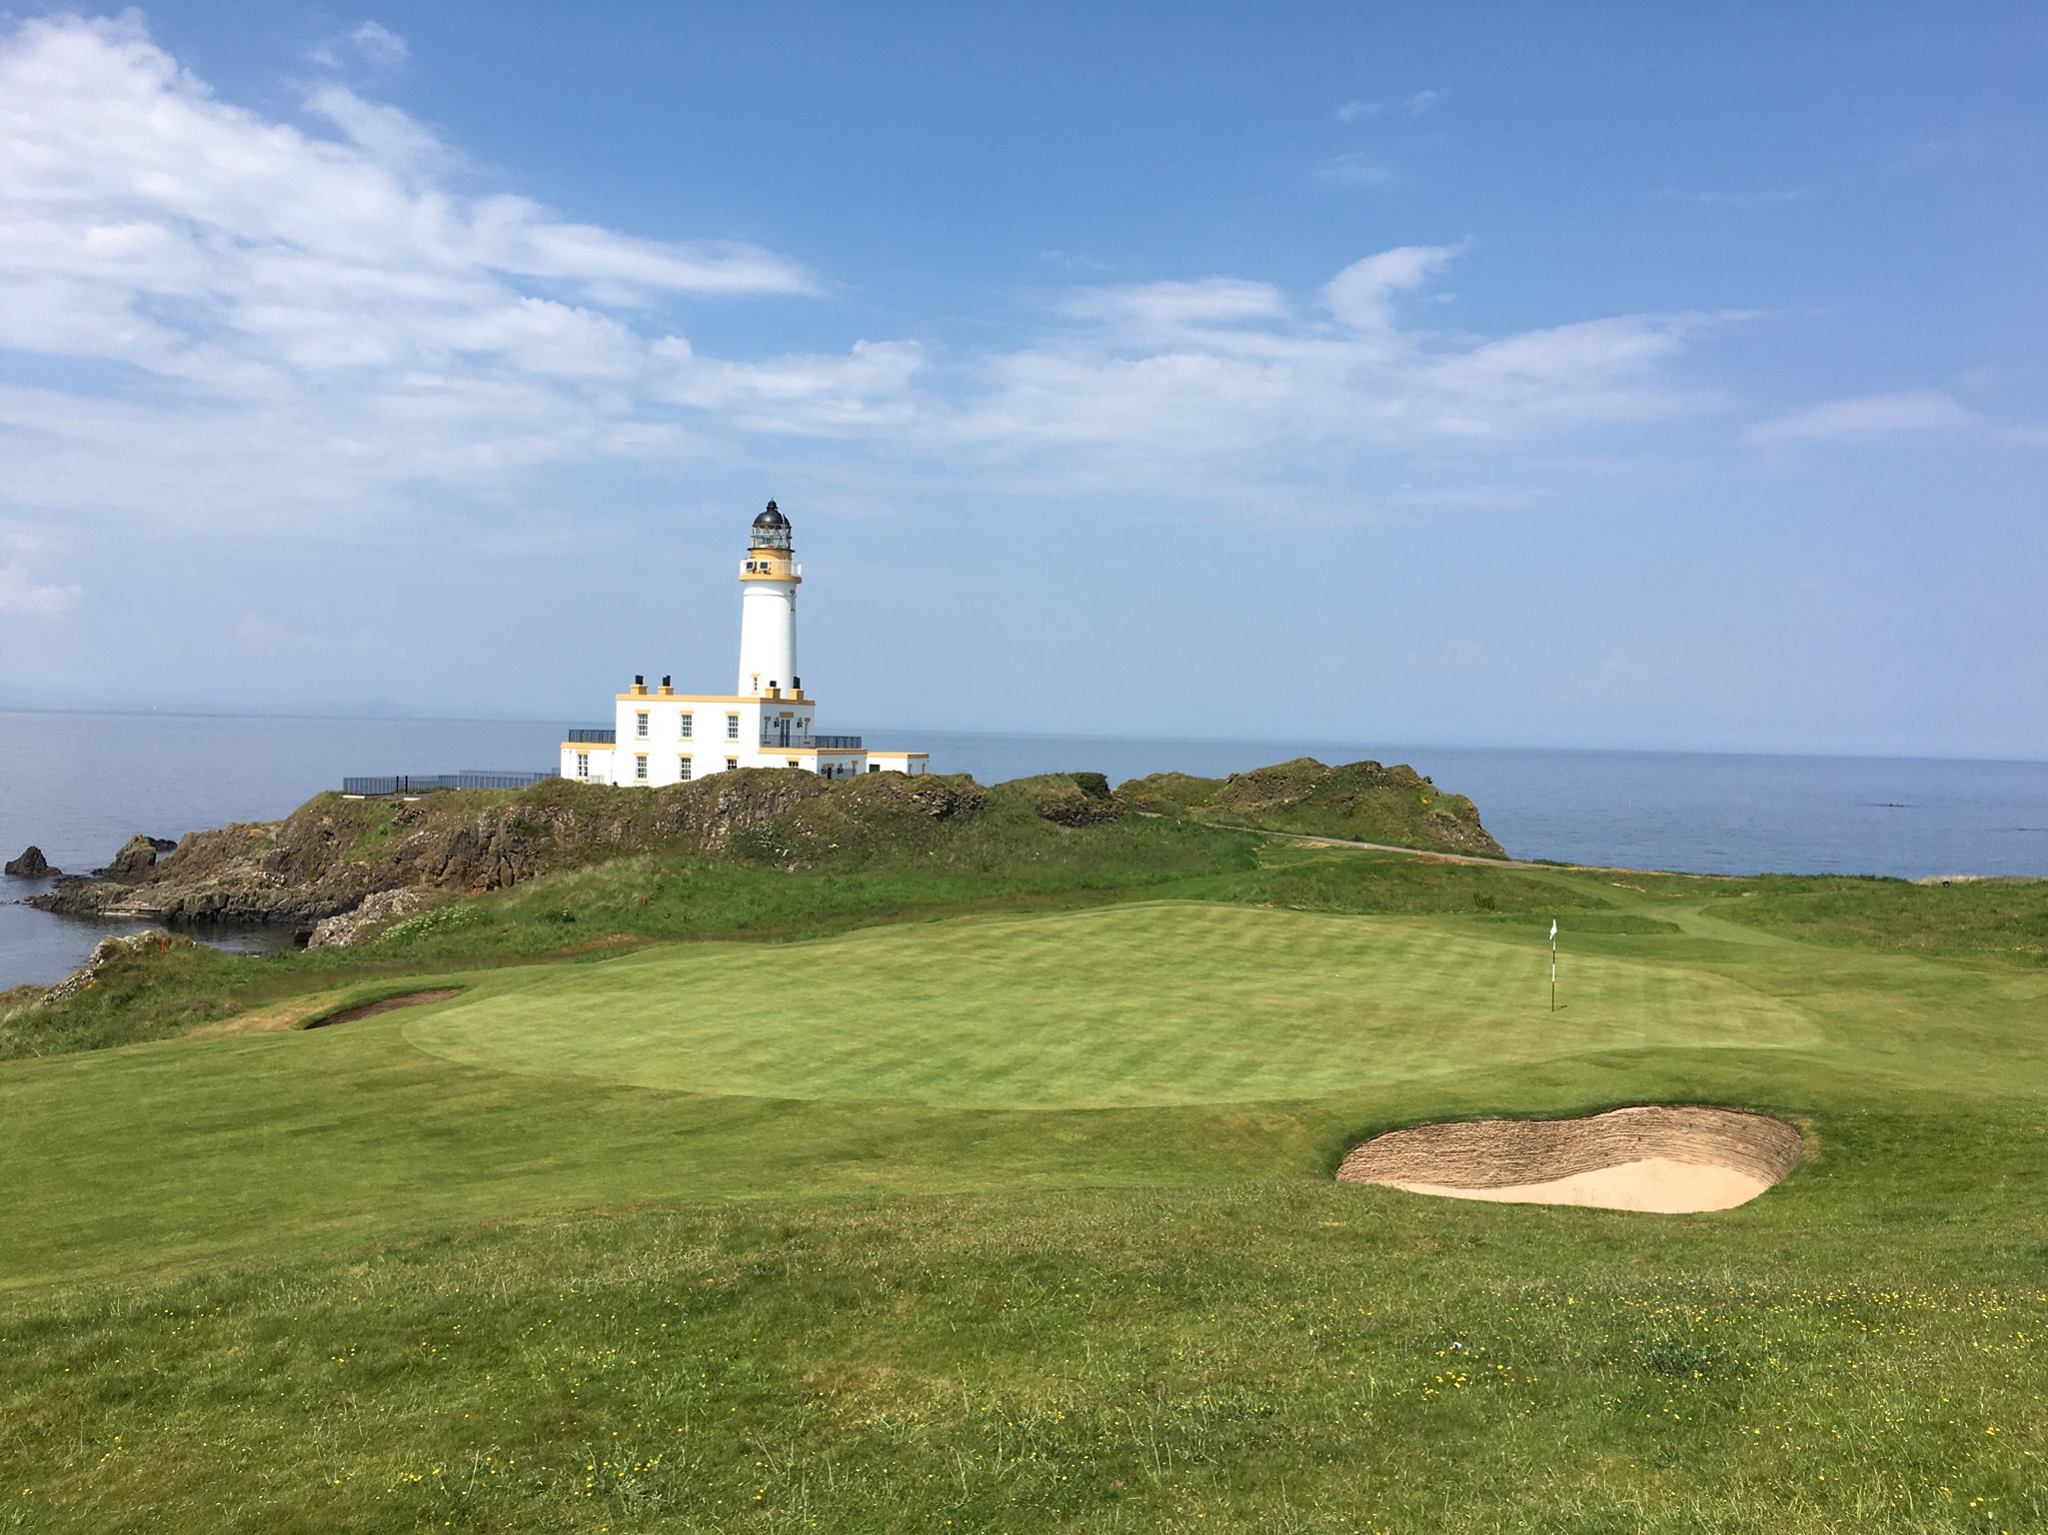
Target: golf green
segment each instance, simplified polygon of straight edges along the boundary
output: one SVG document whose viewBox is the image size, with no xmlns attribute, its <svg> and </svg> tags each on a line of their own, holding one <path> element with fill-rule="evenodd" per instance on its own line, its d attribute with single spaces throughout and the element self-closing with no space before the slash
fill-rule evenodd
<svg viewBox="0 0 2048 1535">
<path fill-rule="evenodd" d="M 1702 969 L 1636 957 L 1571 956 L 1560 1010 L 1552 1013 L 1542 929 L 1451 930 L 1439 922 L 1356 918 L 1197 904 L 1151 903 L 1066 914 L 870 929 L 818 942 L 778 946 L 707 943 L 521 976 L 407 1021 L 404 1036 L 419 1049 L 466 1065 L 538 1077 L 573 1078 L 698 1093 L 774 1098 L 883 1100 L 971 1107 L 1124 1107 L 1290 1100 L 1459 1072 L 1482 1058 L 1489 1069 L 1668 1044 L 1676 1034 L 1690 1049 L 1807 1049 L 1818 1030 L 1796 1005 Z"/>
</svg>

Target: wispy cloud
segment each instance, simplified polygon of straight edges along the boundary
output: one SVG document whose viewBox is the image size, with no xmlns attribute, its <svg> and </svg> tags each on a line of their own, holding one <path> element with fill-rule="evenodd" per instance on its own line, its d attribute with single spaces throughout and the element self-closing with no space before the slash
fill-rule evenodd
<svg viewBox="0 0 2048 1535">
<path fill-rule="evenodd" d="M 1323 160 L 1313 169 L 1316 179 L 1335 185 L 1360 186 L 1378 186 L 1390 183 L 1393 178 L 1392 173 L 1370 156 L 1361 152 L 1346 152 Z"/>
<path fill-rule="evenodd" d="M 1923 390 L 1868 396 L 1828 402 L 1752 426 L 1745 435 L 1757 442 L 1803 441 L 1923 432 L 1967 426 L 1977 419 L 1973 413 L 1940 391 Z"/>
<path fill-rule="evenodd" d="M 1152 332 L 1284 318 L 1288 311 L 1285 297 L 1271 284 L 1227 277 L 1215 277 L 1193 281 L 1166 281 L 1075 290 L 1064 298 L 1061 306 L 1067 313 Z"/>
<path fill-rule="evenodd" d="M 1426 89 L 1414 92 L 1395 102 L 1359 98 L 1342 102 L 1333 110 L 1336 121 L 1348 124 L 1396 114 L 1419 117 L 1427 114 L 1449 97 L 1448 90 Z"/>
<path fill-rule="evenodd" d="M 73 605 L 82 593 L 82 588 L 76 585 L 36 584 L 23 565 L 0 563 L 0 614 L 17 614 L 31 616 L 50 616 L 61 612 Z"/>
<path fill-rule="evenodd" d="M 315 47 L 308 56 L 312 62 L 326 69 L 342 69 L 352 58 L 386 70 L 395 69 L 410 61 L 410 48 L 402 37 L 373 20 L 366 20 L 351 31 L 332 37 Z"/>
<path fill-rule="evenodd" d="M 1039 259 L 1054 264 L 1069 272 L 1107 273 L 1115 269 L 1113 264 L 1082 253 L 1055 249 L 1039 251 Z"/>
<path fill-rule="evenodd" d="M 906 335 L 748 356 L 710 356 L 686 334 L 692 303 L 830 296 L 829 286 L 794 258 L 741 243 L 657 241 L 563 216 L 517 195 L 467 191 L 461 153 L 412 116 L 327 80 L 306 92 L 289 121 L 227 103 L 156 45 L 133 15 L 116 21 L 47 18 L 0 33 L 0 346 L 62 364 L 0 384 L 0 517 L 67 528 L 84 518 L 253 530 L 304 528 L 309 508 L 350 507 L 349 527 L 467 496 L 494 498 L 515 519 L 540 469 L 604 464 L 677 470 L 752 461 L 766 442 L 785 463 L 804 441 L 832 444 L 835 478 L 865 464 L 879 477 L 1052 494 L 1151 495 L 1188 510 L 1270 506 L 1277 486 L 1356 505 L 1358 466 L 1376 460 L 1412 510 L 1478 485 L 1497 505 L 1524 504 L 1542 488 L 1502 466 L 1537 449 L 1553 464 L 1576 437 L 1718 407 L 1680 375 L 1685 352 L 1732 316 L 1617 315 L 1481 336 L 1454 331 L 1439 283 L 1462 247 L 1412 244 L 1368 254 L 1307 292 L 1239 273 L 1070 287 L 1006 346 L 961 354 Z M 17 562 L 9 602 L 46 609 L 76 593 L 33 581 Z M 1047 252 L 1079 274 L 1089 259 Z"/>
<path fill-rule="evenodd" d="M 1457 255 L 1459 248 L 1444 246 L 1413 246 L 1396 248 L 1361 259 L 1341 272 L 1324 287 L 1324 298 L 1333 315 L 1355 330 L 1385 329 L 1391 322 L 1391 302 L 1394 295 L 1416 289 Z"/>
</svg>

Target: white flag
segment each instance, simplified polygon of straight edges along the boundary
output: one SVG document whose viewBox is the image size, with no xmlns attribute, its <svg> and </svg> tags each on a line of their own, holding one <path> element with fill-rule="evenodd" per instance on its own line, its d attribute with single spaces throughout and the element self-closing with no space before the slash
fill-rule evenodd
<svg viewBox="0 0 2048 1535">
<path fill-rule="evenodd" d="M 1554 918 L 1550 926 L 1549 939 L 1554 944 L 1558 934 L 1558 925 Z"/>
</svg>

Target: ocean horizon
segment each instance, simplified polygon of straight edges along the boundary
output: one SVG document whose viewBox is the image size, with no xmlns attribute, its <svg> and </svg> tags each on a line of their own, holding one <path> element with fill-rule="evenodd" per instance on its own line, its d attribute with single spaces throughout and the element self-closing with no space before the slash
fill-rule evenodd
<svg viewBox="0 0 2048 1535">
<path fill-rule="evenodd" d="M 1452 746 L 1352 739 L 1246 741 L 883 729 L 863 731 L 872 745 L 929 749 L 934 773 L 967 772 L 986 784 L 1045 771 L 1101 771 L 1113 782 L 1171 770 L 1215 777 L 1301 756 L 1405 763 L 1476 802 L 1485 825 L 1513 857 L 1714 874 L 1868 874 L 1913 879 L 1941 876 L 2048 876 L 2048 763 L 1974 759 Z M 32 843 L 65 873 L 89 873 L 135 833 L 174 838 L 205 827 L 278 818 L 347 775 L 553 768 L 561 722 L 0 710 L 0 856 L 10 858 Z M 101 935 L 138 928 L 55 918 L 17 903 L 46 885 L 9 878 L 0 890 L 0 987 L 48 983 L 77 968 Z M 256 949 L 290 941 L 288 933 L 222 933 L 223 941 Z"/>
</svg>

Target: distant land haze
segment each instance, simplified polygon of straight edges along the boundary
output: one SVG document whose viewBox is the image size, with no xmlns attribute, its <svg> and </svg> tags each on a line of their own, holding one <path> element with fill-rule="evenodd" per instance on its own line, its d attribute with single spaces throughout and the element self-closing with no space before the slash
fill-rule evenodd
<svg viewBox="0 0 2048 1535">
<path fill-rule="evenodd" d="M 933 772 L 966 772 L 987 783 L 1050 770 L 1099 770 L 1113 782 L 1167 770 L 1217 776 L 1299 756 L 1406 763 L 1475 801 L 1486 826 L 1512 856 L 1714 873 L 1847 872 L 1916 878 L 1953 873 L 2048 876 L 2048 763 L 1457 748 L 1369 741 L 1234 742 L 919 732 L 933 752 Z M 0 850 L 9 858 L 33 842 L 61 869 L 80 874 L 105 863 L 134 832 L 173 837 L 201 828 L 278 817 L 350 774 L 550 767 L 560 722 L 361 720 L 0 712 Z M 0 904 L 0 986 L 55 980 L 82 961 L 101 929 Z M 6 881 L 0 901 L 30 893 L 22 882 Z"/>
</svg>

